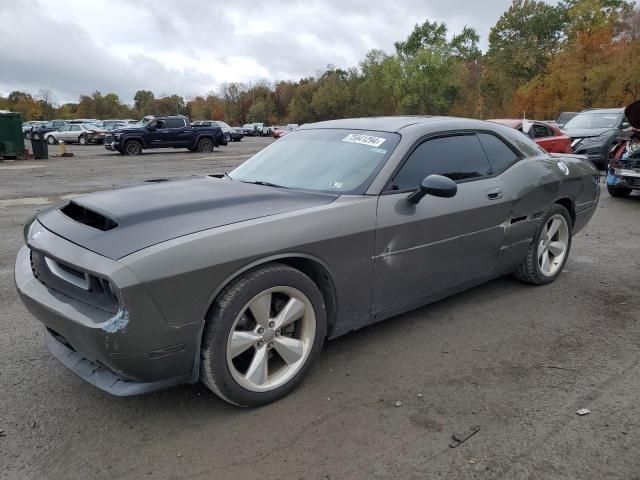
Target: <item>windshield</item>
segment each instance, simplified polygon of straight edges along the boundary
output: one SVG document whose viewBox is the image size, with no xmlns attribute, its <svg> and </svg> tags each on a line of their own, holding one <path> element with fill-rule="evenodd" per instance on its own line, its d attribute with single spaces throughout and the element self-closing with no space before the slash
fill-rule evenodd
<svg viewBox="0 0 640 480">
<path fill-rule="evenodd" d="M 262 182 L 288 188 L 345 194 L 363 194 L 375 176 L 394 150 L 400 139 L 400 135 L 386 132 L 351 131 L 339 129 L 313 129 L 296 131 L 280 139 L 245 162 L 230 174 L 231 179 L 247 182 Z"/>
<path fill-rule="evenodd" d="M 613 128 L 617 128 L 620 117 L 620 114 L 615 113 L 593 112 L 587 112 L 579 114 L 567 122 L 564 129 L 590 129 Z"/>
</svg>

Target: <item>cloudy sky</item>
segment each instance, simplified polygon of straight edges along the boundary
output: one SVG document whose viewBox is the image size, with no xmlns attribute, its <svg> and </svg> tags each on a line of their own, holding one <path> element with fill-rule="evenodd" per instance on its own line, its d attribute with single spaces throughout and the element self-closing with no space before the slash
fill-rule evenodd
<svg viewBox="0 0 640 480">
<path fill-rule="evenodd" d="M 136 89 L 150 89 L 156 94 L 177 93 L 187 97 L 215 90 L 222 82 L 250 82 L 262 79 L 296 79 L 314 74 L 330 64 L 340 67 L 356 66 L 368 51 L 374 48 L 392 51 L 394 41 L 405 39 L 415 25 L 427 19 L 445 22 L 453 34 L 466 25 L 474 26 L 482 36 L 482 46 L 486 47 L 488 30 L 510 4 L 510 0 L 252 0 L 138 0 L 134 1 L 116 0 L 99 1 L 73 0 L 0 0 L 0 94 L 6 95 L 14 89 L 36 93 L 40 89 L 51 89 L 57 102 L 76 101 L 79 95 L 99 90 L 103 93 L 116 92 L 125 102 L 131 102 Z"/>
</svg>

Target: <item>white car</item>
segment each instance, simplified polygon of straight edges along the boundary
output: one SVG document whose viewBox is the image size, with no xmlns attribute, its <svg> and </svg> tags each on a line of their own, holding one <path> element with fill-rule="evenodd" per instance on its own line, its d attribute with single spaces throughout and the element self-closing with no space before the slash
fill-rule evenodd
<svg viewBox="0 0 640 480">
<path fill-rule="evenodd" d="M 61 141 L 68 143 L 79 143 L 83 145 L 91 143 L 102 143 L 105 138 L 106 130 L 91 124 L 69 124 L 63 126 L 58 130 L 46 133 L 44 137 L 48 144 L 53 145 Z"/>
</svg>

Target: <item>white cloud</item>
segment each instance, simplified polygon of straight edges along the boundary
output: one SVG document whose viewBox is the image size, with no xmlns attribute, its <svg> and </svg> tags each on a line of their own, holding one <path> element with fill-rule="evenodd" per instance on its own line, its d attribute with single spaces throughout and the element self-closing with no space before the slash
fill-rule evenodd
<svg viewBox="0 0 640 480">
<path fill-rule="evenodd" d="M 473 0 L 397 0 L 393 2 L 377 0 L 292 0 L 285 2 L 182 0 L 141 0 L 134 2 L 119 0 L 92 1 L 70 0 L 48 0 L 40 2 L 0 2 L 0 35 L 3 45 L 0 49 L 0 92 L 5 94 L 14 89 L 35 92 L 43 87 L 53 90 L 59 101 L 76 101 L 80 94 L 91 94 L 94 90 L 117 93 L 124 101 L 131 102 L 136 89 L 150 89 L 156 93 L 204 94 L 226 81 L 253 82 L 263 79 L 297 79 L 314 74 L 330 64 L 345 68 L 356 66 L 373 47 L 392 52 L 394 42 L 406 38 L 416 24 L 428 19 L 445 22 L 453 34 L 470 24 L 482 35 L 485 46 L 489 28 L 509 5 L 510 0 L 492 0 L 488 2 Z"/>
</svg>

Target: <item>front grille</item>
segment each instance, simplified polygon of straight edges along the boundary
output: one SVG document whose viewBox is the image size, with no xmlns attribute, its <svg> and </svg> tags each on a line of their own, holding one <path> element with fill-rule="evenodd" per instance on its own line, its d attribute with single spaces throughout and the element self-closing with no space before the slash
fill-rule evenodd
<svg viewBox="0 0 640 480">
<path fill-rule="evenodd" d="M 632 178 L 627 178 L 628 184 L 633 187 L 640 187 L 640 178 L 636 177 L 630 177 Z"/>
<path fill-rule="evenodd" d="M 98 309 L 112 313 L 116 313 L 119 308 L 119 302 L 108 280 L 82 271 L 75 267 L 46 256 L 41 252 L 31 249 L 30 254 L 32 271 L 37 280 L 41 282 L 44 286 L 57 292 Z"/>
</svg>

